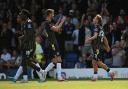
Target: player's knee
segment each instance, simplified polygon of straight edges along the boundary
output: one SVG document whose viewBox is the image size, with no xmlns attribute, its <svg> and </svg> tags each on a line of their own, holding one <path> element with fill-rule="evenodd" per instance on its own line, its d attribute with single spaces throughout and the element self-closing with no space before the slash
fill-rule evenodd
<svg viewBox="0 0 128 89">
<path fill-rule="evenodd" d="M 59 55 L 57 58 L 57 62 L 59 63 L 62 62 L 61 57 Z"/>
<path fill-rule="evenodd" d="M 97 61 L 93 59 L 92 62 L 92 64 L 97 64 Z"/>
<path fill-rule="evenodd" d="M 98 65 L 97 66 L 97 61 L 93 59 L 92 62 L 93 67 L 97 67 Z"/>
<path fill-rule="evenodd" d="M 53 57 L 52 62 L 56 64 L 57 62 L 56 58 L 54 58 Z"/>
<path fill-rule="evenodd" d="M 103 66 L 103 62 L 101 61 L 97 61 L 98 66 L 102 67 Z"/>
</svg>

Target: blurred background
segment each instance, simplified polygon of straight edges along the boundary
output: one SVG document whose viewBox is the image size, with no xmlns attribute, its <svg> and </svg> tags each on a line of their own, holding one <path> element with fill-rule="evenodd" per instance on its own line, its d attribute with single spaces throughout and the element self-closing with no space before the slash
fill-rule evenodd
<svg viewBox="0 0 128 89">
<path fill-rule="evenodd" d="M 18 37 L 19 37 L 21 33 L 21 29 L 20 24 L 17 23 L 16 20 L 18 14 L 21 9 L 28 9 L 31 13 L 31 18 L 33 22 L 34 27 L 37 33 L 39 33 L 42 28 L 42 23 L 44 19 L 43 14 L 46 9 L 51 8 L 55 10 L 55 15 L 53 21 L 56 22 L 63 14 L 67 17 L 65 22 L 63 25 L 61 34 L 56 34 L 57 39 L 59 44 L 62 56 L 63 62 L 62 66 L 64 67 L 62 68 L 92 68 L 91 62 L 90 53 L 85 51 L 83 48 L 85 44 L 85 37 L 87 28 L 90 32 L 92 32 L 93 26 L 92 22 L 93 18 L 96 14 L 100 14 L 103 18 L 102 23 L 106 36 L 108 39 L 109 44 L 111 48 L 111 52 L 109 53 L 105 53 L 104 58 L 104 62 L 110 67 L 114 67 L 121 68 L 128 67 L 128 9 L 127 0 L 0 0 L 0 72 L 4 72 L 9 75 L 14 74 L 15 72 L 19 66 L 22 60 L 22 58 L 20 54 L 20 50 L 18 50 L 19 45 L 18 41 Z M 47 57 L 47 53 L 46 55 L 45 53 L 41 63 L 43 69 L 44 68 L 45 68 L 50 61 Z M 44 42 L 45 38 L 40 36 L 42 48 L 44 49 Z"/>
</svg>

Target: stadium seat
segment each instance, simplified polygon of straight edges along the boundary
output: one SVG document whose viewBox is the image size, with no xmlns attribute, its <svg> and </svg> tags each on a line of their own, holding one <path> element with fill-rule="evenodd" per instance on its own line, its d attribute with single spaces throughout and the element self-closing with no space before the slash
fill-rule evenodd
<svg viewBox="0 0 128 89">
<path fill-rule="evenodd" d="M 77 54 L 73 52 L 69 52 L 65 55 L 64 59 L 66 68 L 74 68 L 75 65 L 78 60 Z"/>
</svg>

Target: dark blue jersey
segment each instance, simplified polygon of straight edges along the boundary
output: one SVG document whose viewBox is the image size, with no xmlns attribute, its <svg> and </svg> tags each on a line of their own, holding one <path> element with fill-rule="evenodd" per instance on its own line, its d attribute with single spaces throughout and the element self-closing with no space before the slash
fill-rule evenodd
<svg viewBox="0 0 128 89">
<path fill-rule="evenodd" d="M 45 32 L 46 39 L 45 40 L 45 46 L 47 47 L 51 47 L 49 48 L 53 47 L 54 44 L 55 48 L 57 47 L 58 48 L 57 40 L 55 34 L 55 32 L 51 30 L 51 28 L 53 25 L 51 21 L 45 20 L 43 23 L 43 27 L 44 25 L 43 29 Z"/>
<path fill-rule="evenodd" d="M 95 26 L 93 32 L 94 34 L 95 32 L 99 34 L 98 35 L 96 39 L 94 39 L 92 43 L 94 44 L 92 44 L 94 49 L 103 49 L 103 38 L 105 35 L 103 30 L 101 26 L 97 25 L 99 26 Z"/>
<path fill-rule="evenodd" d="M 23 37 L 21 42 L 22 44 L 21 43 L 21 48 L 27 50 L 35 48 L 35 31 L 33 27 L 32 21 L 30 19 L 26 19 L 28 20 L 24 23 L 22 25 L 21 29 L 23 33 Z"/>
</svg>

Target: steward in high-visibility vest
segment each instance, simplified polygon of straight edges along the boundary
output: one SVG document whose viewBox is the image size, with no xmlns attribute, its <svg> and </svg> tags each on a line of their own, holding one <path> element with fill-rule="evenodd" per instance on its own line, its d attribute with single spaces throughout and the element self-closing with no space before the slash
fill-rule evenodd
<svg viewBox="0 0 128 89">
<path fill-rule="evenodd" d="M 40 64 L 44 56 L 43 54 L 43 50 L 41 46 L 39 40 L 40 42 L 40 37 L 36 37 L 36 48 L 35 53 L 36 59 Z"/>
</svg>

